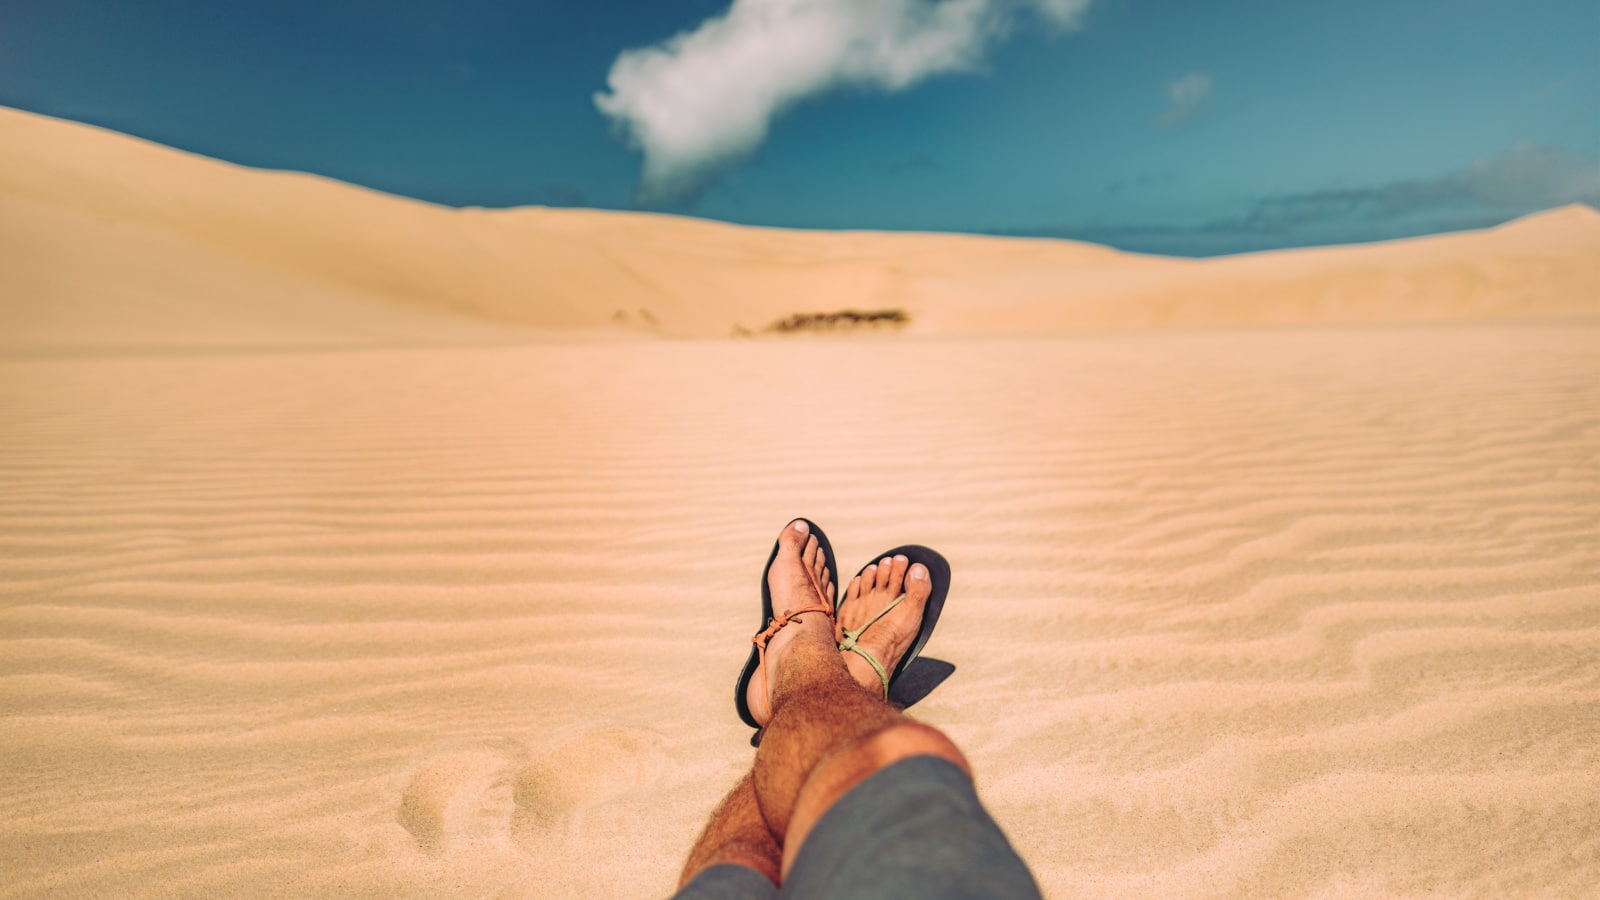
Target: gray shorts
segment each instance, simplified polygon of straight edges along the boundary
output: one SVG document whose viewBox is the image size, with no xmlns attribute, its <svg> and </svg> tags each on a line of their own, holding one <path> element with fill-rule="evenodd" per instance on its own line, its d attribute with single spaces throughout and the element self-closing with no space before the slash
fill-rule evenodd
<svg viewBox="0 0 1600 900">
<path fill-rule="evenodd" d="M 1029 871 L 979 801 L 968 777 L 952 763 L 933 756 L 915 756 L 893 764 L 854 787 L 825 813 L 805 842 L 780 890 L 754 869 L 736 865 L 716 865 L 702 872 L 676 895 L 677 900 L 742 900 L 746 898 L 925 898 L 936 900 L 963 898 L 1037 898 L 1041 896 Z"/>
</svg>

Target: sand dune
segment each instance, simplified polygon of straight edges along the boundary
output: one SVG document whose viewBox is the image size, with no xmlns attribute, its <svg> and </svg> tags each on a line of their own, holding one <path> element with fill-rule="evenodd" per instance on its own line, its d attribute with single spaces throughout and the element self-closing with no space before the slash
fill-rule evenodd
<svg viewBox="0 0 1600 900">
<path fill-rule="evenodd" d="M 950 732 L 974 760 L 981 793 L 1052 896 L 1587 896 L 1600 873 L 1600 362 L 1592 210 L 1568 209 L 1478 234 L 1197 263 L 1136 257 L 1083 245 L 938 236 L 793 234 L 609 212 L 449 211 L 302 176 L 249 172 L 77 126 L 0 112 L 0 772 L 0 896 L 665 896 L 700 821 L 751 755 L 729 698 L 772 534 L 792 514 L 824 524 L 848 568 L 908 539 L 938 546 L 954 562 L 956 589 L 926 654 L 954 669 L 912 712 Z M 647 309 L 663 332 L 707 334 L 790 311 L 809 285 L 833 285 L 830 305 L 872 307 L 896 289 L 917 318 L 899 337 L 641 340 Z M 1120 277 L 1137 314 L 1094 292 Z"/>
<path fill-rule="evenodd" d="M 894 308 L 909 313 L 912 331 L 923 335 L 1028 334 L 1176 327 L 1400 323 L 1600 317 L 1600 213 L 1577 205 L 1484 231 L 1359 247 L 1260 254 L 1204 261 L 1143 257 L 1082 243 L 948 235 L 811 232 L 748 228 L 667 216 L 575 210 L 453 210 L 299 174 L 248 170 L 86 126 L 0 108 L 0 328 L 10 349 L 57 350 L 506 340 L 505 325 L 520 326 L 517 336 L 646 333 L 720 337 L 761 329 L 792 314 Z"/>
</svg>

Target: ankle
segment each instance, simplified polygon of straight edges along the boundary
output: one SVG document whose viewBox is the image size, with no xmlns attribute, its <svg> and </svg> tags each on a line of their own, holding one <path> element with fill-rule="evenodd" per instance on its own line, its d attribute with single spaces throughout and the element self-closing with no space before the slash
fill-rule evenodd
<svg viewBox="0 0 1600 900">
<path fill-rule="evenodd" d="M 849 680 L 850 676 L 834 643 L 831 629 L 808 629 L 797 633 L 785 647 L 782 666 L 770 688 L 771 708 L 775 719 L 778 710 L 790 697 L 802 697 L 817 690 L 820 686 L 842 678 Z"/>
</svg>

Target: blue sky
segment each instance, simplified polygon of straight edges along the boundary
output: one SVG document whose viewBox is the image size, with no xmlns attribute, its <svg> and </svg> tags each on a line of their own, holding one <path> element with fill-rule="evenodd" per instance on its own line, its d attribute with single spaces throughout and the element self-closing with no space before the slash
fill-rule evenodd
<svg viewBox="0 0 1600 900">
<path fill-rule="evenodd" d="M 311 172 L 445 204 L 495 206 L 535 204 L 658 209 L 761 225 L 963 231 L 1067 236 L 1152 252 L 1204 254 L 1381 238 L 1487 224 L 1564 202 L 1600 203 L 1600 5 L 1590 0 L 1351 0 L 1335 3 L 1270 0 L 740 0 L 733 16 L 726 0 L 543 2 L 331 0 L 240 4 L 178 0 L 16 0 L 0 5 L 0 103 L 100 125 L 242 164 Z"/>
</svg>

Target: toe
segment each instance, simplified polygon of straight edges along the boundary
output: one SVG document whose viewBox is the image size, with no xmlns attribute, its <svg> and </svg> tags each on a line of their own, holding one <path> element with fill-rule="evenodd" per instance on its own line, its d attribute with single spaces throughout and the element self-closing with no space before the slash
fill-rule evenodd
<svg viewBox="0 0 1600 900">
<path fill-rule="evenodd" d="M 859 597 L 861 589 L 862 580 L 860 576 L 856 576 L 848 585 L 843 599 L 841 605 L 845 602 Z"/>
<path fill-rule="evenodd" d="M 879 590 L 888 590 L 890 581 L 893 571 L 893 559 L 889 557 L 885 557 L 877 563 L 876 574 L 876 588 Z"/>
<path fill-rule="evenodd" d="M 819 599 L 826 600 L 831 596 L 823 592 L 819 598 L 818 590 L 825 591 L 815 573 L 813 561 L 821 557 L 819 541 L 810 532 L 809 522 L 797 518 L 784 529 L 778 539 L 778 554 L 769 570 L 767 583 L 771 592 L 774 612 L 817 605 Z"/>
<path fill-rule="evenodd" d="M 923 605 L 930 595 L 932 587 L 927 568 L 919 563 L 909 567 L 904 587 L 907 597 L 906 602 L 915 606 Z"/>
<path fill-rule="evenodd" d="M 890 593 L 898 596 L 902 589 L 909 564 L 908 556 L 903 555 L 897 555 L 892 560 L 889 567 L 890 571 L 887 588 Z"/>
<path fill-rule="evenodd" d="M 861 582 L 861 593 L 865 594 L 876 590 L 876 584 L 878 569 L 878 565 L 875 563 L 867 566 L 861 573 L 859 577 Z"/>
<path fill-rule="evenodd" d="M 802 553 L 808 542 L 815 539 L 810 537 L 808 523 L 802 519 L 796 519 L 784 528 L 778 539 L 778 543 L 782 549 L 793 552 L 798 556 Z"/>
</svg>

